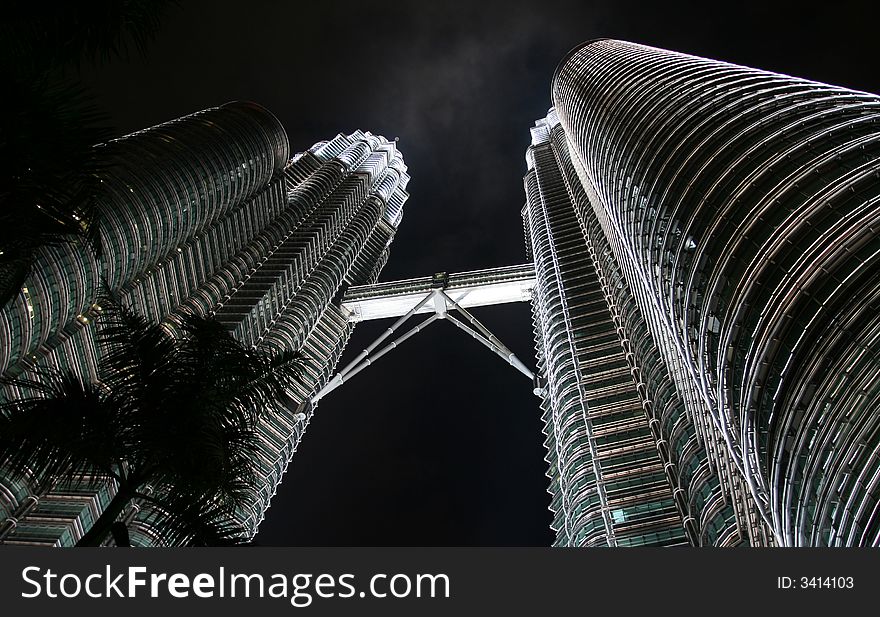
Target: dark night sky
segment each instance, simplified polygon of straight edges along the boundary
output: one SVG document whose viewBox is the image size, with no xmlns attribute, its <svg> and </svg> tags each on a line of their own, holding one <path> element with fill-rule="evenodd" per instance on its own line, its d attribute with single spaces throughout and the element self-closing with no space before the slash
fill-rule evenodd
<svg viewBox="0 0 880 617">
<path fill-rule="evenodd" d="M 287 129 L 293 152 L 357 127 L 398 139 L 412 178 L 404 218 L 381 280 L 522 263 L 524 254 L 520 214 L 528 129 L 549 107 L 549 81 L 560 58 L 577 43 L 595 37 L 619 38 L 875 92 L 880 91 L 880 72 L 876 68 L 876 18 L 863 3 L 837 1 L 818 11 L 806 3 L 730 3 L 518 1 L 418 2 L 220 2 L 185 0 L 167 12 L 162 31 L 145 58 L 108 65 L 83 76 L 122 134 L 231 100 L 255 100 L 276 114 Z M 528 381 L 470 338 L 442 321 L 410 341 L 322 401 L 256 539 L 263 545 L 548 545 L 552 539 L 539 412 Z M 534 366 L 529 306 L 516 304 L 473 311 L 529 365 Z M 347 358 L 369 344 L 388 323 L 363 324 L 355 331 Z"/>
</svg>

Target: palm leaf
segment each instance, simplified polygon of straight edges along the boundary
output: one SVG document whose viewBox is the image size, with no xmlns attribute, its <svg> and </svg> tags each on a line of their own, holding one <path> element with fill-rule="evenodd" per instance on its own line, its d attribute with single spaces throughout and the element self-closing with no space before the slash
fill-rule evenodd
<svg viewBox="0 0 880 617">
<path fill-rule="evenodd" d="M 177 4 L 175 0 L 92 0 L 88 2 L 62 2 L 48 10 L 44 6 L 23 0 L 8 0 L 4 7 L 4 19 L 0 27 L 0 38 L 4 61 L 9 64 L 18 63 L 21 71 L 32 73 L 55 67 L 71 66 L 78 68 L 83 61 L 105 62 L 115 58 L 127 59 L 131 48 L 143 55 L 148 44 L 158 32 L 163 12 L 167 6 Z"/>
<path fill-rule="evenodd" d="M 31 474 L 43 480 L 54 479 L 76 480 L 92 475 L 97 471 L 119 478 L 125 453 L 115 439 L 118 425 L 114 407 L 99 388 L 84 382 L 72 372 L 52 369 L 39 369 L 34 377 L 6 380 L 7 384 L 21 388 L 27 393 L 19 400 L 0 402 L 0 461 L 12 476 Z"/>
<path fill-rule="evenodd" d="M 241 544 L 249 540 L 247 529 L 235 520 L 235 510 L 222 500 L 203 494 L 176 490 L 170 490 L 158 496 L 148 498 L 152 506 L 144 520 L 159 530 L 166 545 L 217 546 Z"/>
<path fill-rule="evenodd" d="M 98 384 L 85 384 L 73 374 L 45 369 L 13 383 L 27 393 L 23 398 L 0 406 L 0 461 L 4 461 L 17 473 L 31 472 L 48 477 L 86 476 L 100 470 L 119 479 L 121 494 L 135 495 L 145 483 L 157 488 L 152 495 L 138 495 L 156 507 L 148 515 L 161 530 L 167 528 L 171 543 L 211 544 L 244 541 L 244 530 L 234 522 L 235 512 L 250 506 L 259 489 L 257 472 L 262 441 L 257 427 L 261 417 L 289 405 L 288 391 L 304 367 L 295 354 L 268 356 L 243 346 L 214 320 L 185 314 L 174 324 L 157 324 L 149 322 L 113 297 L 101 298 L 102 311 L 97 321 L 97 339 L 102 353 Z M 99 541 L 102 532 L 93 532 L 88 541 Z"/>
<path fill-rule="evenodd" d="M 19 291 L 28 273 L 31 261 L 39 247 L 63 242 L 84 241 L 82 249 L 100 251 L 97 235 L 96 205 L 100 189 L 99 174 L 106 168 L 100 150 L 93 145 L 109 136 L 105 116 L 98 111 L 83 89 L 68 81 L 51 82 L 47 77 L 17 77 L 1 73 L 6 92 L 0 99 L 0 238 L 0 302 L 5 303 Z"/>
</svg>

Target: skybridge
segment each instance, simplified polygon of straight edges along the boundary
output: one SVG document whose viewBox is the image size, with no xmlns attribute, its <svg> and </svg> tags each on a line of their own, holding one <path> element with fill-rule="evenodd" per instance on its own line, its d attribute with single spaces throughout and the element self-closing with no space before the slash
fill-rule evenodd
<svg viewBox="0 0 880 617">
<path fill-rule="evenodd" d="M 449 274 L 441 273 L 432 276 L 353 287 L 345 293 L 342 304 L 350 322 L 357 322 L 405 315 L 431 291 L 440 287 L 450 299 L 463 308 L 492 305 L 505 303 L 530 301 L 532 290 L 535 284 L 535 273 L 533 263 Z M 435 304 L 426 304 L 419 307 L 415 314 L 435 312 Z"/>
<path fill-rule="evenodd" d="M 530 301 L 536 281 L 533 263 L 450 274 L 443 272 L 430 276 L 370 285 L 351 287 L 344 295 L 341 306 L 349 321 L 353 323 L 375 319 L 398 318 L 390 327 L 326 384 L 310 401 L 314 403 L 389 352 L 437 320 L 446 320 L 484 345 L 533 382 L 535 395 L 541 395 L 540 379 L 518 359 L 507 347 L 466 309 L 471 307 Z M 428 318 L 393 338 L 405 323 L 419 314 L 431 314 Z"/>
</svg>

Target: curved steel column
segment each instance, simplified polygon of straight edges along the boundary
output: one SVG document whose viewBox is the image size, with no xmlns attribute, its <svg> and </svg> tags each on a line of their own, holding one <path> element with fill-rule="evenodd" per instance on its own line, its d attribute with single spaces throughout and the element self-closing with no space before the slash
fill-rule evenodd
<svg viewBox="0 0 880 617">
<path fill-rule="evenodd" d="M 558 69 L 553 84 L 553 99 L 585 186 L 594 192 L 591 204 L 681 391 L 690 417 L 708 444 L 719 434 L 723 445 L 714 455 L 717 468 L 743 478 L 756 507 L 780 543 L 791 545 L 880 544 L 880 364 L 877 360 L 880 335 L 880 125 L 880 97 L 796 78 L 619 41 L 598 40 L 574 50 Z"/>
</svg>

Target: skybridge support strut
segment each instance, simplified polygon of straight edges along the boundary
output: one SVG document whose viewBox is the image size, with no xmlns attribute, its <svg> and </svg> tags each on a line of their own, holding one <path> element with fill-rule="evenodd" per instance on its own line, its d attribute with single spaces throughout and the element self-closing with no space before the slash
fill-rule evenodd
<svg viewBox="0 0 880 617">
<path fill-rule="evenodd" d="M 374 343 L 358 356 L 358 361 L 354 361 L 339 372 L 317 393 L 312 397 L 311 402 L 316 403 L 322 398 L 387 353 L 408 339 L 416 334 L 439 318 L 437 315 L 433 315 L 387 345 L 372 358 L 366 357 L 376 346 L 388 337 L 393 330 L 389 329 Z"/>
<path fill-rule="evenodd" d="M 496 337 L 478 320 L 443 291 L 437 292 L 458 311 L 479 331 L 475 332 L 453 317 L 448 315 L 448 317 L 452 323 L 472 336 L 506 360 L 513 366 L 531 380 L 535 381 L 535 375 Z"/>
<path fill-rule="evenodd" d="M 311 398 L 311 403 L 315 403 L 398 346 L 437 320 L 447 319 L 454 325 L 470 335 L 503 359 L 533 382 L 535 395 L 542 395 L 540 379 L 519 360 L 494 334 L 458 303 L 445 293 L 441 286 L 431 290 L 415 305 L 341 370 L 318 392 Z M 372 354 L 382 343 L 386 341 L 407 321 L 418 312 L 424 312 L 426 306 L 434 311 L 430 317 L 381 348 L 377 353 Z M 472 326 L 466 324 L 449 314 L 450 310 L 458 311 Z"/>
</svg>

